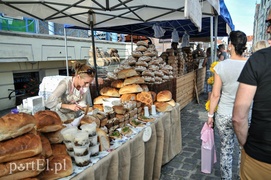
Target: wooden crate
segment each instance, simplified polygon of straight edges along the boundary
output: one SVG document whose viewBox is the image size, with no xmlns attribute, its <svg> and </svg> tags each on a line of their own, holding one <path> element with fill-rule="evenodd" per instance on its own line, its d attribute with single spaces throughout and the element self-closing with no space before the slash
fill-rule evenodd
<svg viewBox="0 0 271 180">
<path fill-rule="evenodd" d="M 167 90 L 171 91 L 172 95 L 172 100 L 173 98 L 175 102 L 176 100 L 176 78 L 174 78 L 172 79 L 167 81 L 160 84 L 147 84 L 150 91 L 155 91 L 153 92 L 157 93 L 163 90 Z"/>
<path fill-rule="evenodd" d="M 180 105 L 181 109 L 183 108 L 194 99 L 194 84 L 196 80 L 196 72 L 194 71 L 191 72 L 177 78 L 176 81 L 176 103 L 177 101 Z"/>
</svg>

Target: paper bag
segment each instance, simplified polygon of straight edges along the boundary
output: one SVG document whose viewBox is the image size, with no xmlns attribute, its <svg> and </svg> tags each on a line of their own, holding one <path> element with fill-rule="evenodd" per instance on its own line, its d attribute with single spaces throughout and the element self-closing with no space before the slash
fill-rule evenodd
<svg viewBox="0 0 271 180">
<path fill-rule="evenodd" d="M 202 142 L 201 151 L 201 172 L 206 173 L 211 173 L 212 171 L 213 165 L 216 161 L 216 154 L 214 140 L 214 132 L 212 128 L 207 125 L 209 124 L 205 123 L 201 131 L 201 138 Z"/>
</svg>

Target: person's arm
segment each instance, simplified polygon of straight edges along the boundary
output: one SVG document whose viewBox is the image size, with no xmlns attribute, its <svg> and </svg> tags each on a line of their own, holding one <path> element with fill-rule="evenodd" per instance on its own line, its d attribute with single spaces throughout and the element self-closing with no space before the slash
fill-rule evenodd
<svg viewBox="0 0 271 180">
<path fill-rule="evenodd" d="M 242 83 L 240 83 L 237 91 L 233 111 L 232 121 L 235 133 L 236 134 L 240 145 L 243 146 L 246 142 L 247 137 L 248 133 L 248 118 L 250 107 L 256 91 L 257 87 L 255 86 L 250 85 Z"/>
<path fill-rule="evenodd" d="M 214 113 L 216 108 L 218 104 L 219 99 L 221 94 L 222 85 L 222 81 L 219 75 L 215 72 L 214 75 L 214 82 L 212 90 L 210 97 L 210 108 L 208 114 L 208 122 L 207 122 L 209 126 L 213 127 L 213 117 L 210 116 L 214 116 Z"/>
<path fill-rule="evenodd" d="M 206 66 L 208 57 L 205 57 L 203 63 L 202 62 L 202 67 L 205 67 Z"/>
</svg>

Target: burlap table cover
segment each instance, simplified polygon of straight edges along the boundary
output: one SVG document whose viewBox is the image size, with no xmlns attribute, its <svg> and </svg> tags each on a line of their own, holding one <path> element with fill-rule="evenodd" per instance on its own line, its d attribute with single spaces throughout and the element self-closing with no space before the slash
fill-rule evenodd
<svg viewBox="0 0 271 180">
<path fill-rule="evenodd" d="M 151 180 L 160 178 L 161 168 L 162 165 L 167 163 L 174 157 L 181 152 L 182 148 L 181 128 L 180 119 L 180 105 L 177 103 L 173 110 L 170 112 L 164 113 L 156 122 L 151 124 L 150 126 L 152 129 L 152 135 L 149 141 L 143 143 L 142 137 L 144 132 L 142 131 L 132 139 L 131 139 L 92 166 L 88 168 L 82 172 L 76 175 L 73 179 L 100 180 Z"/>
</svg>

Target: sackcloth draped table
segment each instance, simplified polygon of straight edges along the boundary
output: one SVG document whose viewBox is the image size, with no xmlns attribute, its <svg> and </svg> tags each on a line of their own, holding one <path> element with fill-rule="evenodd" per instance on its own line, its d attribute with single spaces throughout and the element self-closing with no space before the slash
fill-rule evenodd
<svg viewBox="0 0 271 180">
<path fill-rule="evenodd" d="M 95 164 L 87 168 L 83 171 L 72 178 L 74 180 L 76 179 L 97 180 L 151 180 L 160 178 L 161 166 L 165 164 L 182 151 L 182 146 L 180 110 L 180 106 L 177 102 L 176 105 L 172 111 L 163 114 L 153 123 L 150 126 L 152 130 L 152 134 L 150 140 L 146 142 L 142 141 L 143 131 L 138 134 L 100 160 Z"/>
</svg>

